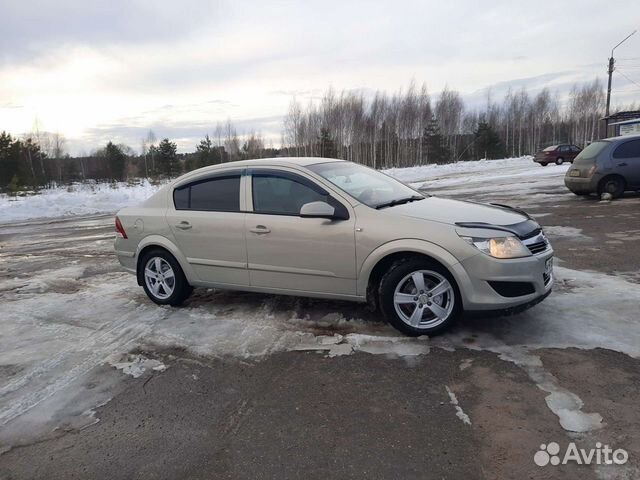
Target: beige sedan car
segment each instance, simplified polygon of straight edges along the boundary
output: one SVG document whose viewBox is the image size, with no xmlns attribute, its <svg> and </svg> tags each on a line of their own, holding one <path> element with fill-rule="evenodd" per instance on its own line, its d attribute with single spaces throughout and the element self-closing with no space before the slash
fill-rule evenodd
<svg viewBox="0 0 640 480">
<path fill-rule="evenodd" d="M 426 195 L 378 171 L 350 162 L 321 158 L 280 158 L 243 161 L 207 167 L 185 174 L 164 187 L 138 207 L 123 208 L 116 216 L 116 254 L 124 268 L 137 276 L 137 280 L 151 300 L 159 304 L 179 305 L 190 295 L 194 286 L 367 302 L 378 306 L 392 325 L 407 335 L 434 334 L 450 326 L 464 312 L 512 313 L 534 305 L 549 295 L 553 284 L 551 247 L 538 224 L 523 212 L 506 206 L 457 201 Z"/>
</svg>

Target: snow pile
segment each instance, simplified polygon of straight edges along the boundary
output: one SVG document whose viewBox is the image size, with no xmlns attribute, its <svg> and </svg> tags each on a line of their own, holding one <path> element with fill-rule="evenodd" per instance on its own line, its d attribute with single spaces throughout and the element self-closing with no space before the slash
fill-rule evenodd
<svg viewBox="0 0 640 480">
<path fill-rule="evenodd" d="M 385 173 L 404 182 L 416 182 L 435 179 L 442 176 L 463 173 L 473 173 L 502 170 L 506 168 L 523 167 L 531 168 L 538 165 L 533 163 L 531 156 L 519 157 L 493 160 L 463 161 L 447 164 L 434 164 L 411 167 L 399 168 L 393 168 L 382 171 Z"/>
<path fill-rule="evenodd" d="M 37 218 L 48 218 L 106 213 L 114 213 L 121 208 L 138 204 L 145 200 L 157 191 L 161 187 L 144 180 L 136 184 L 118 183 L 90 183 L 74 184 L 67 187 L 59 187 L 43 190 L 38 194 L 21 197 L 12 197 L 0 193 L 0 224 Z"/>
</svg>

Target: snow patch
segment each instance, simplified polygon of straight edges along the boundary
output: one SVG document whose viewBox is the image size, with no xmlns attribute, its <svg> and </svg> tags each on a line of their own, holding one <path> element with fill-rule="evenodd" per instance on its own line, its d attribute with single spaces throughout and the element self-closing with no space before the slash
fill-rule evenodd
<svg viewBox="0 0 640 480">
<path fill-rule="evenodd" d="M 80 183 L 71 185 L 67 187 L 58 187 L 42 190 L 35 194 L 19 197 L 12 197 L 5 194 L 0 194 L 0 223 L 7 223 L 38 218 L 48 218 L 106 213 L 114 213 L 121 208 L 141 203 L 155 193 L 162 185 L 152 185 L 147 179 L 135 184 L 121 183 Z"/>
<path fill-rule="evenodd" d="M 311 350 L 316 351 L 326 351 L 328 356 L 332 358 L 337 356 L 350 355 L 357 352 L 362 352 L 377 355 L 385 355 L 401 357 L 410 357 L 429 353 L 428 337 L 415 338 L 383 336 L 360 334 L 354 334 L 312 337 L 307 341 L 294 345 L 290 350 L 299 351 Z"/>
<path fill-rule="evenodd" d="M 585 239 L 591 239 L 582 233 L 582 229 L 577 228 L 573 227 L 559 226 L 545 226 L 543 230 L 547 234 L 551 236 L 560 237 L 564 237 L 578 239 L 576 238 Z"/>
<path fill-rule="evenodd" d="M 124 374 L 132 376 L 134 378 L 138 378 L 144 374 L 148 370 L 163 372 L 167 369 L 167 366 L 157 359 L 150 359 L 140 355 L 126 355 L 118 360 L 111 359 L 107 362 L 117 369 L 122 371 Z"/>
<path fill-rule="evenodd" d="M 560 386 L 556 377 L 545 370 L 539 356 L 533 355 L 523 349 L 511 348 L 504 350 L 500 355 L 501 359 L 511 362 L 523 369 L 536 384 L 538 388 L 548 393 L 545 399 L 548 407 L 558 418 L 563 429 L 570 432 L 583 433 L 603 428 L 603 417 L 597 413 L 582 413 L 583 401 L 575 394 Z"/>
<path fill-rule="evenodd" d="M 451 405 L 453 405 L 456 411 L 456 415 L 464 424 L 468 425 L 472 425 L 471 421 L 469 417 L 463 410 L 459 404 L 458 400 L 454 392 L 446 385 L 445 388 L 449 396 Z"/>
</svg>

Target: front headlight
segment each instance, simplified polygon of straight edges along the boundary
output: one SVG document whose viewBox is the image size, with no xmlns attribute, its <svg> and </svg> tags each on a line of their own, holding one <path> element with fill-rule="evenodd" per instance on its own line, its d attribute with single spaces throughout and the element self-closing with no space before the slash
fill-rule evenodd
<svg viewBox="0 0 640 480">
<path fill-rule="evenodd" d="M 479 238 L 462 236 L 462 238 L 482 252 L 495 258 L 504 259 L 518 258 L 529 256 L 532 254 L 525 245 L 515 236 L 510 236 L 491 238 Z"/>
</svg>

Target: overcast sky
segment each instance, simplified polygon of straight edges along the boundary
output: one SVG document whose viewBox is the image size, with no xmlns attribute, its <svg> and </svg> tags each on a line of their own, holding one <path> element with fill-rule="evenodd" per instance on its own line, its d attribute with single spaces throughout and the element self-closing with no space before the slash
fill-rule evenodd
<svg viewBox="0 0 640 480">
<path fill-rule="evenodd" d="M 611 47 L 640 25 L 640 0 L 537 0 L 363 1 L 232 1 L 162 0 L 148 1 L 2 0 L 0 19 L 0 128 L 18 134 L 31 131 L 37 118 L 40 130 L 64 133 L 73 154 L 91 150 L 110 139 L 138 148 L 148 129 L 179 142 L 181 151 L 192 151 L 199 137 L 212 130 L 216 122 L 231 118 L 241 131 L 258 130 L 278 144 L 281 120 L 293 95 L 305 103 L 328 88 L 396 91 L 414 79 L 419 84 L 425 81 L 434 98 L 445 85 L 460 91 L 471 106 L 484 100 L 488 86 L 498 98 L 510 87 L 528 86 L 532 92 L 546 86 L 566 92 L 574 82 L 590 81 L 597 76 L 606 81 L 606 63 Z M 614 102 L 640 101 L 640 32 L 617 50 L 621 73 L 614 74 Z"/>
</svg>

